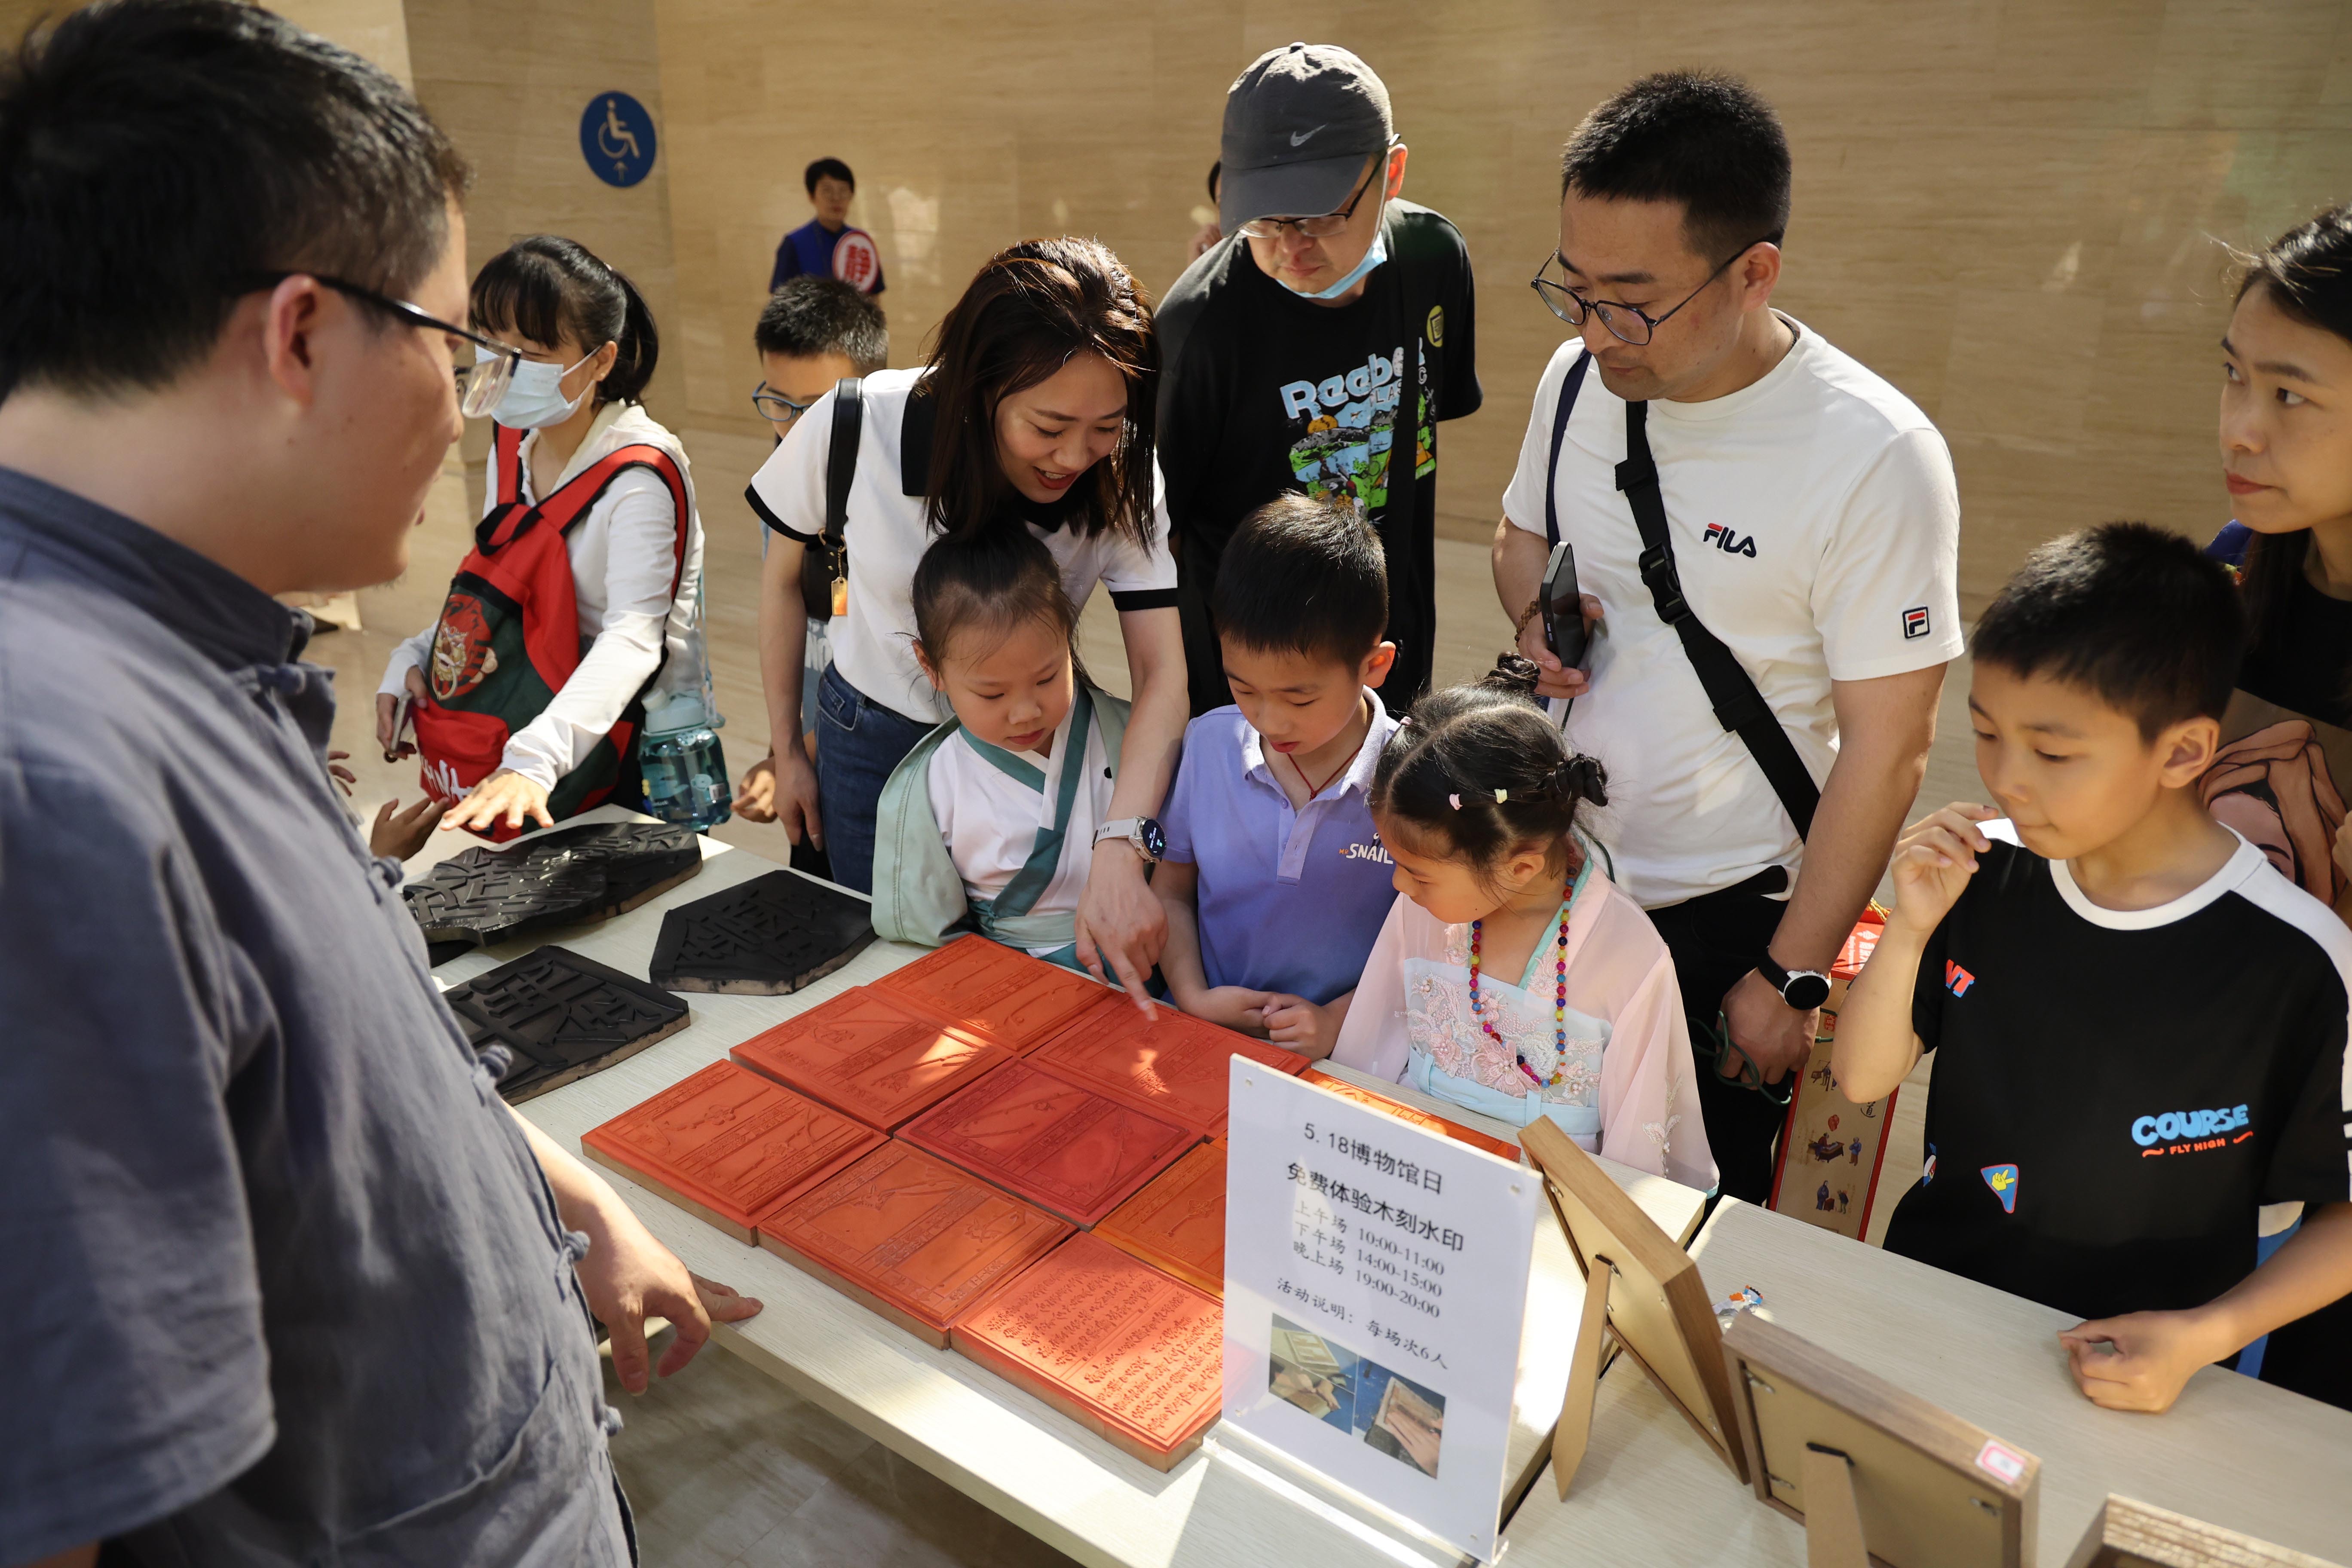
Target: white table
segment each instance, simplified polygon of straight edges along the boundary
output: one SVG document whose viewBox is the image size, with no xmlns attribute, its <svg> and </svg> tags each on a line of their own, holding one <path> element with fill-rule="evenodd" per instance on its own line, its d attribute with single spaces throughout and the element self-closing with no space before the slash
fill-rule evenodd
<svg viewBox="0 0 2352 1568">
<path fill-rule="evenodd" d="M 1321 1568 L 1371 1564 L 1455 1564 L 1462 1560 L 1370 1503 L 1328 1486 L 1244 1436 L 1214 1427 L 1202 1448 L 1166 1474 L 1152 1470 L 961 1356 L 924 1344 L 771 1253 L 745 1246 L 623 1177 L 604 1173 L 654 1233 L 694 1270 L 762 1299 L 766 1310 L 740 1326 L 720 1326 L 715 1341 L 846 1422 L 1073 1557 L 1090 1564 L 1145 1568 L 1280 1562 Z M 751 1035 L 919 956 L 919 949 L 877 942 L 836 973 L 787 997 L 690 994 L 691 1025 L 633 1058 L 521 1106 L 522 1113 L 567 1147 L 578 1148 L 580 1134 L 717 1059 Z M 547 932 L 453 960 L 435 972 L 445 985 L 469 978 L 552 942 L 629 973 L 645 975 L 664 911 L 779 868 L 770 862 L 707 839 L 700 874 L 635 910 L 604 923 Z M 1539 1228 L 1511 1457 L 1519 1491 L 1539 1468 L 1566 1376 L 1567 1336 L 1546 1327 L 1576 1321 L 1582 1283 L 1554 1226 Z M 1617 1166 L 1617 1176 L 1669 1233 L 1686 1237 L 1698 1220 L 1700 1194 Z M 1516 1142 L 1511 1131 L 1453 1107 L 1442 1113 Z"/>
<path fill-rule="evenodd" d="M 2054 1335 L 2075 1321 L 2067 1315 L 1748 1205 L 1726 1201 L 1692 1246 L 1713 1300 L 1751 1284 L 1764 1295 L 1763 1316 L 2041 1458 L 2037 1564 L 2060 1568 L 2110 1491 L 2333 1560 L 2352 1559 L 2352 1415 L 2216 1367 L 2198 1372 L 2171 1412 L 2157 1416 L 2105 1411 L 2078 1394 Z M 1807 1550 L 1802 1528 L 1761 1502 L 1704 1445 L 1635 1364 L 1622 1359 L 1601 1382 L 1587 1458 L 1565 1503 L 1548 1475 L 1509 1523 L 1500 1561 L 1509 1568 L 1527 1563 L 1753 1563 L 1803 1568 Z"/>
</svg>

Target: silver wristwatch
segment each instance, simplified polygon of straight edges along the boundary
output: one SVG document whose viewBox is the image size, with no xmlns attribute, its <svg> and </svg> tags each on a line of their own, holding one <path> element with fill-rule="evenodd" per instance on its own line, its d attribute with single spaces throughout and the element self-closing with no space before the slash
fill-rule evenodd
<svg viewBox="0 0 2352 1568">
<path fill-rule="evenodd" d="M 1097 845 L 1114 839 L 1128 843 L 1148 865 L 1156 864 L 1162 858 L 1165 849 L 1165 836 L 1160 825 L 1148 816 L 1104 821 L 1096 830 L 1093 842 Z"/>
</svg>

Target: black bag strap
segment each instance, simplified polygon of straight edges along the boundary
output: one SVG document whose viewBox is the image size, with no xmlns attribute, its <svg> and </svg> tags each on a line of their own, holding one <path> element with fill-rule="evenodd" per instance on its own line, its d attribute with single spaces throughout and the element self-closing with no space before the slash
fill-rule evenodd
<svg viewBox="0 0 2352 1568">
<path fill-rule="evenodd" d="M 836 383 L 827 474 L 823 538 L 827 548 L 837 554 L 843 552 L 847 503 L 862 436 L 863 405 L 862 378 L 851 377 Z"/>
<path fill-rule="evenodd" d="M 1546 531 L 1548 547 L 1556 547 L 1560 539 L 1557 499 L 1558 470 L 1565 430 L 1592 358 L 1590 349 L 1582 351 L 1565 377 L 1558 398 L 1552 429 L 1545 494 L 1546 505 Z"/>
<path fill-rule="evenodd" d="M 819 550 L 823 558 L 813 574 L 804 563 L 803 575 L 804 607 L 812 617 L 824 622 L 831 619 L 831 583 L 847 575 L 845 531 L 847 504 L 862 438 L 863 409 L 862 378 L 851 377 L 838 382 L 834 391 L 833 422 L 827 464 L 825 505 Z"/>
<path fill-rule="evenodd" d="M 1646 403 L 1626 404 L 1626 458 L 1615 469 L 1615 487 L 1627 496 L 1644 547 L 1638 559 L 1640 576 L 1651 592 L 1657 616 L 1675 629 L 1723 729 L 1739 734 L 1803 839 L 1808 837 L 1819 799 L 1819 790 L 1790 738 L 1748 674 L 1729 648 L 1699 621 L 1683 595 L 1662 498 L 1658 472 L 1646 436 Z"/>
</svg>

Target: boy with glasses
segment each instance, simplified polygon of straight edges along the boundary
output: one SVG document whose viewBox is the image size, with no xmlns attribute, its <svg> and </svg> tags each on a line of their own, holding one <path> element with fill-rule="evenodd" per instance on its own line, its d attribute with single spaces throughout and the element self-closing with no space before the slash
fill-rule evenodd
<svg viewBox="0 0 2352 1568">
<path fill-rule="evenodd" d="M 801 276 L 784 282 L 772 292 L 755 326 L 754 342 L 764 376 L 752 393 L 753 407 L 773 426 L 779 444 L 802 415 L 841 380 L 867 375 L 887 366 L 887 322 L 880 304 L 846 283 L 827 278 Z M 773 742 L 770 753 L 745 772 L 732 810 L 747 820 L 764 823 L 777 820 Z M 803 715 L 812 728 L 803 738 L 803 755 L 813 757 L 815 686 L 830 658 L 824 623 L 808 621 L 803 651 Z M 814 875 L 830 878 L 830 866 L 816 835 L 808 836 L 792 847 L 792 865 Z M 791 648 L 776 650 L 782 668 L 772 674 L 764 668 L 769 654 L 762 650 L 763 678 L 789 677 Z M 770 530 L 760 529 L 763 559 Z M 814 775 L 807 780 L 810 799 L 814 799 Z"/>
<path fill-rule="evenodd" d="M 803 276 L 785 282 L 772 293 L 755 326 L 754 343 L 763 377 L 751 395 L 754 408 L 773 426 L 779 442 L 801 415 L 840 380 L 871 374 L 887 363 L 887 318 L 879 303 L 845 283 L 826 278 Z"/>
<path fill-rule="evenodd" d="M 1563 721 L 1575 751 L 1608 757 L 1614 784 L 1607 835 L 1620 882 L 1643 903 L 1672 950 L 1700 1067 L 1700 1099 L 1724 1193 L 1763 1202 L 1793 1069 L 1811 1051 L 1832 961 L 1877 882 L 1924 773 L 1944 665 L 1962 648 L 1956 595 L 1958 505 L 1949 454 L 1931 422 L 1894 387 L 1769 303 L 1779 275 L 1791 177 L 1786 141 L 1772 109 L 1735 79 L 1677 71 L 1640 79 L 1591 112 L 1565 149 L 1559 244 L 1533 279 L 1537 294 L 1581 336 L 1562 345 L 1542 377 L 1493 551 L 1496 588 L 1549 697 L 1571 700 Z M 1553 543 L 1570 542 L 1594 634 L 1584 668 L 1564 668 L 1547 645 L 1537 601 Z"/>
<path fill-rule="evenodd" d="M 1472 272 L 1461 235 L 1442 215 L 1400 199 L 1408 151 L 1395 134 L 1385 86 L 1360 58 L 1338 47 L 1296 43 L 1261 57 L 1233 85 L 1225 105 L 1218 202 L 1225 238 L 1192 264 L 1156 313 L 1162 355 L 1158 440 L 1180 575 L 1180 605 L 1194 715 L 1231 701 L 1209 603 L 1224 544 L 1249 514 L 1285 491 L 1351 500 L 1378 532 L 1385 556 L 1395 663 L 1380 696 L 1397 713 L 1428 686 L 1434 639 L 1434 519 L 1438 422 L 1475 413 L 1483 398 L 1475 370 Z"/>
</svg>

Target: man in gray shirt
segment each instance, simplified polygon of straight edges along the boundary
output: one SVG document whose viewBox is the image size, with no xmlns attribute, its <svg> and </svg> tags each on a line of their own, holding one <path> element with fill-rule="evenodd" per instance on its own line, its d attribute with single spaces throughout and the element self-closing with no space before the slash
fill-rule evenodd
<svg viewBox="0 0 2352 1568">
<path fill-rule="evenodd" d="M 308 622 L 271 595 L 378 583 L 403 570 L 411 527 L 459 420 L 452 353 L 468 367 L 460 160 L 404 90 L 375 68 L 263 11 L 222 0 L 112 0 L 73 14 L 0 72 L 0 1563 L 622 1564 L 633 1555 L 589 1313 L 609 1325 L 623 1384 L 644 1386 L 646 1315 L 679 1323 L 667 1373 L 750 1301 L 693 1280 L 595 1175 L 507 1111 L 437 996 L 392 861 L 373 861 L 334 797 L 322 758 L 334 705 L 327 673 L 299 661 Z"/>
</svg>

